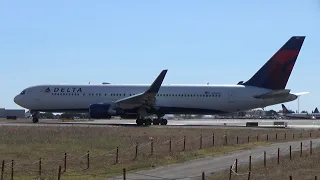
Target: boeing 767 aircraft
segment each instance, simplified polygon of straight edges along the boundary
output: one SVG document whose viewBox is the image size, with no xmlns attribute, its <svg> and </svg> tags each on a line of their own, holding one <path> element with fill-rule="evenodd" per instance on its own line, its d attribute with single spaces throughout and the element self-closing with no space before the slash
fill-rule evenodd
<svg viewBox="0 0 320 180">
<path fill-rule="evenodd" d="M 94 119 L 108 119 L 114 116 L 123 116 L 135 118 L 137 125 L 166 125 L 168 121 L 162 117 L 166 114 L 224 114 L 264 107 L 295 100 L 300 95 L 306 93 L 290 93 L 290 90 L 285 88 L 305 38 L 305 36 L 292 36 L 284 45 L 246 82 L 241 81 L 237 84 L 233 85 L 193 85 L 189 84 L 185 85 L 161 85 L 168 70 L 163 70 L 154 81 L 151 85 L 117 85 L 113 84 L 97 85 L 41 85 L 29 87 L 25 89 L 13 99 L 15 103 L 29 110 L 32 114 L 34 123 L 38 123 L 39 112 L 66 112 L 70 111 L 85 112 L 89 112 L 90 117 Z M 151 115 L 158 115 L 155 119 L 147 118 Z"/>
</svg>

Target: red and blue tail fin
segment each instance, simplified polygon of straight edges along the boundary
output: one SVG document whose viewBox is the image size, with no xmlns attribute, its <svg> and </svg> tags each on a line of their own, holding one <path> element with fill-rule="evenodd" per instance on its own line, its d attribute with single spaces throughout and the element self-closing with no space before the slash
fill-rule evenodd
<svg viewBox="0 0 320 180">
<path fill-rule="evenodd" d="M 298 56 L 301 48 L 305 39 L 305 36 L 293 36 L 270 58 L 258 72 L 246 82 L 242 84 L 245 85 L 258 87 L 275 90 L 285 89 L 287 83 Z"/>
</svg>

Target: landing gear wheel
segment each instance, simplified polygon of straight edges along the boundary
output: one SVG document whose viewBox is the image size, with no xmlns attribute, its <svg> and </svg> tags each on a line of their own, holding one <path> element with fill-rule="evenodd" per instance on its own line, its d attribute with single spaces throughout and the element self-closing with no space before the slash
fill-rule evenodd
<svg viewBox="0 0 320 180">
<path fill-rule="evenodd" d="M 150 118 L 146 118 L 148 119 L 145 119 L 145 124 L 146 126 L 150 126 L 152 124 L 152 120 Z"/>
<path fill-rule="evenodd" d="M 33 117 L 33 123 L 38 123 L 39 121 L 40 120 L 36 117 Z"/>
<path fill-rule="evenodd" d="M 159 125 L 160 123 L 160 119 L 156 118 L 158 119 L 153 119 L 153 125 Z"/>
<path fill-rule="evenodd" d="M 143 119 L 139 118 L 137 118 L 136 123 L 138 126 L 142 126 L 144 122 Z"/>
<path fill-rule="evenodd" d="M 167 125 L 168 122 L 167 119 L 161 119 L 160 122 L 161 125 Z"/>
</svg>

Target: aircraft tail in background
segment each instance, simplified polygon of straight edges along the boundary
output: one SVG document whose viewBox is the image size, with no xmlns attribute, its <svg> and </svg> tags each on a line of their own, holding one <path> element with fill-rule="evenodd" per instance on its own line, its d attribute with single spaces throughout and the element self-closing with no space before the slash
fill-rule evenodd
<svg viewBox="0 0 320 180">
<path fill-rule="evenodd" d="M 283 114 L 291 114 L 295 112 L 290 111 L 286 108 L 284 104 L 280 105 L 282 106 L 282 110 Z"/>
</svg>

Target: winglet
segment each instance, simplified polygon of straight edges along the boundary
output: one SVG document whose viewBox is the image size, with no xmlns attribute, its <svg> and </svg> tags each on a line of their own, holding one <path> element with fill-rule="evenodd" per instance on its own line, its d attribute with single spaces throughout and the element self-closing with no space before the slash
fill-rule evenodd
<svg viewBox="0 0 320 180">
<path fill-rule="evenodd" d="M 168 70 L 163 70 L 154 81 L 147 91 L 144 93 L 158 93 L 158 92 L 165 77 Z"/>
</svg>

